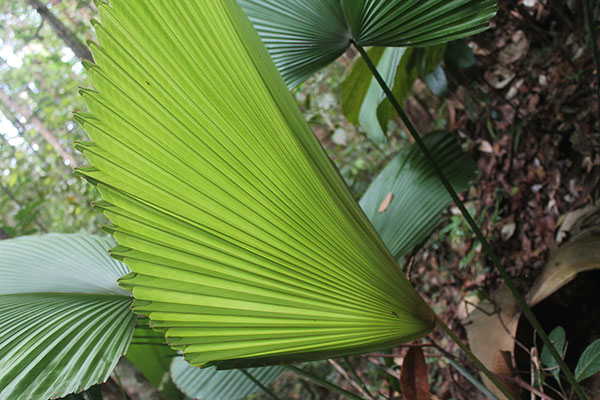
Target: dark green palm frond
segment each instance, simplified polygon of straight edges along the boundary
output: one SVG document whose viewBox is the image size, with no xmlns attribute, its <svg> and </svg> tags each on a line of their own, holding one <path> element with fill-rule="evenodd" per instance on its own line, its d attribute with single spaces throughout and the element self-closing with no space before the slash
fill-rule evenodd
<svg viewBox="0 0 600 400">
<path fill-rule="evenodd" d="M 118 287 L 117 279 L 128 272 L 126 265 L 110 258 L 108 250 L 115 242 L 106 238 L 82 234 L 49 234 L 41 236 L 21 237 L 0 242 L 0 399 L 44 399 L 61 397 L 73 392 L 80 392 L 107 379 L 121 356 L 125 353 L 135 325 L 135 317 L 130 308 L 132 300 L 129 293 Z"/>
<path fill-rule="evenodd" d="M 344 53 L 350 46 L 352 41 L 364 46 L 409 47 L 433 45 L 475 34 L 487 29 L 489 20 L 496 14 L 496 0 L 287 0 L 238 0 L 258 31 L 282 76 L 291 89 Z"/>
</svg>

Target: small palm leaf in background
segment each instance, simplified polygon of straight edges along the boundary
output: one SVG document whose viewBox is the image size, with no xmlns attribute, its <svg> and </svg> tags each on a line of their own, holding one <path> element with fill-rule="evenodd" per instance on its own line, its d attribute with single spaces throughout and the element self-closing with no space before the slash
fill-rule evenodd
<svg viewBox="0 0 600 400">
<path fill-rule="evenodd" d="M 425 240 L 441 220 L 440 214 L 452 202 L 449 195 L 417 146 L 413 144 L 399 153 L 374 180 L 360 200 L 360 205 L 386 244 L 393 256 L 397 259 L 406 255 Z M 434 132 L 424 137 L 424 141 L 457 192 L 463 191 L 476 175 L 476 166 L 470 158 L 462 152 L 455 138 L 447 132 Z M 389 197 L 389 205 L 383 209 L 379 206 Z"/>
<path fill-rule="evenodd" d="M 86 64 L 97 91 L 83 90 L 91 114 L 78 116 L 93 142 L 79 145 L 92 165 L 79 171 L 99 187 L 105 201 L 98 205 L 114 224 L 110 229 L 120 245 L 112 252 L 129 266 L 134 273 L 120 281 L 134 293 L 134 311 L 148 315 L 153 328 L 163 331 L 170 346 L 182 351 L 191 365 L 216 365 L 226 368 L 327 358 L 385 348 L 426 335 L 433 327 L 434 315 L 428 305 L 416 294 L 309 129 L 254 29 L 235 2 L 114 1 L 99 6 L 102 25 L 95 23 L 100 45 L 91 45 L 97 65 Z"/>
<path fill-rule="evenodd" d="M 488 20 L 496 13 L 496 0 L 425 0 L 421 1 L 401 0 L 343 0 L 339 1 L 321 0 L 238 0 L 250 18 L 289 87 L 294 87 L 344 53 L 353 41 L 362 46 L 412 47 L 438 44 L 478 33 L 488 28 Z"/>
<path fill-rule="evenodd" d="M 204 368 L 191 368 L 187 362 L 182 357 L 178 357 L 173 360 L 171 367 L 171 374 L 176 385 L 188 396 L 195 399 L 204 400 L 235 400 L 244 399 L 256 392 L 261 390 L 247 374 L 249 374 L 264 386 L 268 386 L 278 378 L 285 369 L 285 367 L 279 366 L 252 368 L 244 371 L 240 370 L 218 370 L 214 367 Z"/>
<path fill-rule="evenodd" d="M 378 144 L 385 144 L 388 121 L 398 116 L 362 57 L 357 57 L 348 72 L 341 85 L 342 93 L 342 109 L 348 121 L 361 126 L 369 138 Z M 418 77 L 424 78 L 430 75 L 438 66 L 444 55 L 446 44 L 421 48 L 398 48 L 390 47 L 386 48 L 378 47 L 371 48 L 368 52 L 369 57 L 377 65 L 377 69 L 391 89 L 394 96 L 401 105 L 409 96 L 413 86 Z"/>
<path fill-rule="evenodd" d="M 243 399 L 256 392 L 262 388 L 258 386 L 240 370 L 217 370 L 213 367 L 201 369 L 197 367 L 192 367 L 180 356 L 165 344 L 163 333 L 155 331 L 148 327 L 146 320 L 140 318 L 126 356 L 144 376 L 149 381 L 159 390 L 165 399 L 173 400 L 182 399 L 185 394 L 186 398 L 213 400 L 234 400 Z M 273 383 L 286 368 L 280 366 L 251 369 L 247 371 L 265 387 Z"/>
<path fill-rule="evenodd" d="M 134 329 L 135 317 L 130 310 L 131 298 L 129 293 L 118 287 L 117 279 L 128 271 L 125 265 L 109 257 L 107 250 L 115 244 L 112 240 L 84 234 L 49 234 L 41 236 L 24 237 L 0 241 L 0 399 L 44 399 L 60 397 L 73 392 L 79 392 L 107 379 L 121 356 L 125 353 Z"/>
<path fill-rule="evenodd" d="M 369 138 L 379 145 L 384 145 L 387 140 L 386 136 L 387 126 L 380 123 L 377 114 L 378 106 L 386 99 L 383 92 L 362 58 L 357 57 L 341 86 L 342 92 L 342 110 L 348 121 L 360 126 Z M 379 72 L 389 86 L 393 88 L 396 78 L 398 66 L 403 60 L 403 65 L 413 52 L 410 48 L 388 48 L 376 47 L 369 50 L 371 54 L 377 56 L 381 53 L 377 67 Z M 412 71 L 408 70 L 400 77 L 412 84 L 416 78 L 411 75 Z M 358 88 L 365 90 L 356 90 Z"/>
</svg>

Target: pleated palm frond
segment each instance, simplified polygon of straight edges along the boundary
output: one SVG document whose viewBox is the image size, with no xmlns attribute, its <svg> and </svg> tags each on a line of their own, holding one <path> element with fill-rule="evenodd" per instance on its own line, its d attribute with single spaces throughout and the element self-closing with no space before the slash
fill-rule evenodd
<svg viewBox="0 0 600 400">
<path fill-rule="evenodd" d="M 171 373 L 173 380 L 182 392 L 191 398 L 201 400 L 236 400 L 245 399 L 252 394 L 262 390 L 247 374 L 249 374 L 256 380 L 266 387 L 272 384 L 281 374 L 286 368 L 282 366 L 275 366 L 255 368 L 251 368 L 243 371 L 238 369 L 230 370 L 218 370 L 214 367 L 204 368 L 191 368 L 183 357 L 176 357 L 171 364 Z"/>
<path fill-rule="evenodd" d="M 369 138 L 378 144 L 385 144 L 387 140 L 386 132 L 389 121 L 397 117 L 396 110 L 391 106 L 382 89 L 362 57 L 357 57 L 346 74 L 341 84 L 342 111 L 349 122 L 360 126 Z M 400 105 L 410 96 L 415 82 L 419 77 L 425 80 L 439 65 L 444 56 L 446 44 L 421 48 L 387 47 L 373 47 L 366 52 Z"/>
<path fill-rule="evenodd" d="M 360 201 L 360 205 L 383 239 L 393 256 L 398 259 L 409 254 L 415 247 L 425 241 L 441 220 L 441 213 L 451 204 L 451 198 L 416 144 L 414 144 L 399 153 L 384 169 L 371 184 Z M 476 177 L 476 166 L 469 156 L 462 152 L 454 136 L 446 132 L 433 132 L 424 137 L 425 143 L 454 188 L 458 192 L 465 190 L 470 182 Z"/>
<path fill-rule="evenodd" d="M 294 87 L 345 52 L 353 41 L 363 46 L 411 47 L 437 44 L 475 34 L 487 29 L 489 20 L 496 14 L 496 0 L 238 0 L 255 26 L 288 86 Z"/>
<path fill-rule="evenodd" d="M 385 348 L 426 335 L 433 327 L 434 314 L 414 290 L 348 190 L 305 121 L 250 22 L 235 2 L 114 0 L 99 7 L 102 24 L 95 23 L 100 45 L 91 45 L 97 65 L 86 64 L 96 90 L 82 90 L 90 112 L 76 117 L 94 142 L 79 144 L 91 165 L 79 171 L 97 185 L 105 201 L 96 204 L 114 223 L 109 229 L 120 245 L 111 252 L 134 271 L 120 283 L 133 291 L 135 312 L 149 315 L 152 328 L 163 331 L 170 346 L 183 352 L 187 361 L 196 366 L 216 365 L 226 368 L 328 358 Z"/>
<path fill-rule="evenodd" d="M 119 359 L 127 349 L 135 324 L 135 317 L 130 308 L 132 300 L 130 294 L 118 286 L 117 279 L 129 272 L 124 264 L 110 258 L 107 250 L 115 244 L 112 240 L 84 234 L 48 234 L 0 241 L 0 399 L 44 399 L 60 397 L 73 392 L 79 392 L 107 379 Z"/>
</svg>

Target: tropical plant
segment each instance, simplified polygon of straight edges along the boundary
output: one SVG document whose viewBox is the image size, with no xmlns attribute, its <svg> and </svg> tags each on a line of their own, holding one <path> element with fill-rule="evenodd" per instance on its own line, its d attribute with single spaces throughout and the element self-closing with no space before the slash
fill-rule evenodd
<svg viewBox="0 0 600 400">
<path fill-rule="evenodd" d="M 372 75 L 363 59 L 358 57 L 342 84 L 342 105 L 344 114 L 349 121 L 361 126 L 369 137 L 375 142 L 379 144 L 385 143 L 388 122 L 397 115 L 390 105 L 377 81 Z M 421 48 L 387 47 L 389 48 L 375 47 L 369 50 L 369 56 L 377 65 L 377 69 L 385 79 L 387 84 L 391 87 L 396 98 L 401 104 L 409 95 L 412 87 L 419 76 L 425 79 L 437 69 L 446 49 L 446 44 Z"/>
<path fill-rule="evenodd" d="M 453 1 L 431 0 L 418 2 L 406 0 L 344 0 L 338 1 L 318 0 L 293 2 L 282 0 L 238 0 L 260 35 L 282 76 L 289 86 L 293 87 L 344 53 L 351 45 L 397 47 L 431 46 L 478 33 L 488 28 L 488 20 L 496 14 L 496 2 L 492 0 L 457 0 Z"/>
<path fill-rule="evenodd" d="M 409 285 L 390 254 L 354 200 L 308 128 L 251 25 L 236 4 L 220 3 L 185 12 L 178 6 L 157 3 L 152 9 L 138 3 L 115 2 L 99 7 L 103 25 L 95 24 L 100 44 L 91 46 L 97 65 L 85 63 L 97 91 L 81 91 L 92 114 L 77 116 L 94 142 L 78 145 L 93 166 L 79 171 L 95 183 L 106 201 L 97 205 L 115 225 L 108 229 L 121 245 L 111 252 L 134 271 L 119 282 L 134 293 L 134 311 L 150 316 L 152 327 L 163 331 L 170 346 L 181 351 L 191 365 L 216 365 L 227 368 L 326 358 L 354 354 L 387 347 L 425 335 L 434 326 L 434 313 Z M 142 26 L 136 23 L 141 14 L 155 24 Z M 232 52 L 216 52 L 209 50 L 216 43 Z M 172 43 L 169 47 L 157 45 L 162 41 Z M 223 22 L 219 25 L 207 24 L 210 20 Z"/>
<path fill-rule="evenodd" d="M 65 396 L 73 392 L 78 393 L 106 380 L 123 354 L 170 400 L 183 398 L 177 387 L 192 398 L 219 398 L 216 387 L 225 383 L 231 392 L 222 391 L 220 399 L 242 398 L 260 389 L 252 379 L 267 386 L 282 372 L 282 367 L 261 368 L 245 372 L 204 370 L 188 367 L 164 342 L 162 335 L 148 328 L 143 319 L 138 319 L 130 309 L 131 295 L 118 286 L 117 279 L 130 271 L 126 265 L 109 257 L 108 250 L 116 244 L 110 239 L 88 234 L 48 234 L 40 236 L 27 236 L 0 241 L 0 328 L 0 349 L 0 399 L 45 399 Z"/>
<path fill-rule="evenodd" d="M 194 6 L 169 2 L 146 3 L 114 0 L 98 4 L 102 23 L 94 22 L 100 44 L 89 43 L 96 63 L 84 62 L 96 90 L 81 90 L 91 113 L 76 115 L 93 142 L 77 144 L 91 164 L 78 172 L 97 186 L 104 200 L 95 205 L 114 223 L 107 229 L 120 244 L 111 253 L 130 267 L 132 273 L 120 279 L 121 286 L 133 291 L 133 311 L 148 317 L 152 328 L 163 333 L 169 345 L 182 353 L 190 365 L 235 368 L 327 358 L 382 349 L 426 335 L 437 322 L 456 340 L 455 336 L 412 288 L 384 243 L 395 245 L 395 236 L 385 243 L 352 197 L 298 111 L 281 76 L 292 86 L 345 51 L 351 44 L 357 47 L 393 107 L 414 131 L 362 46 L 432 45 L 484 30 L 496 7 L 491 0 L 369 1 L 241 2 L 270 51 L 275 65 L 243 12 L 235 2 L 215 2 Z M 418 136 L 414 137 L 426 156 L 423 164 L 440 176 L 455 201 L 462 204 L 429 148 Z M 379 213 L 386 212 L 394 200 L 394 191 L 378 190 Z M 439 203 L 427 206 L 438 211 Z M 479 367 L 495 378 L 475 359 Z"/>
<path fill-rule="evenodd" d="M 116 279 L 128 272 L 126 266 L 110 258 L 107 251 L 114 244 L 110 240 L 78 234 L 68 235 L 51 234 L 41 237 L 23 237 L 0 241 L 0 366 L 0 399 L 18 399 L 22 398 L 45 399 L 63 396 L 72 392 L 79 392 L 107 379 L 120 357 L 126 350 L 133 333 L 135 317 L 130 310 L 131 299 L 128 293 L 116 285 Z"/>
<path fill-rule="evenodd" d="M 23 237 L 0 242 L 0 274 L 3 284 L 0 294 L 0 324 L 14 326 L 0 337 L 0 342 L 4 349 L 25 338 L 39 338 L 42 332 L 50 339 L 57 339 L 53 334 L 66 326 L 67 332 L 57 340 L 42 343 L 34 348 L 19 347 L 1 356 L 2 362 L 10 367 L 0 371 L 0 398 L 12 398 L 18 395 L 45 398 L 78 392 L 105 379 L 123 353 L 167 399 L 181 399 L 180 390 L 191 398 L 210 399 L 240 399 L 259 389 L 255 380 L 265 387 L 280 375 L 284 367 L 272 367 L 247 370 L 217 371 L 213 368 L 201 369 L 186 367 L 187 363 L 165 344 L 163 335 L 149 328 L 146 319 L 141 318 L 133 332 L 134 314 L 129 310 L 130 296 L 117 286 L 116 279 L 130 272 L 126 265 L 110 257 L 107 250 L 115 245 L 110 239 L 84 234 L 49 234 L 41 236 Z M 360 201 L 361 206 L 396 259 L 402 258 L 429 235 L 439 221 L 441 211 L 449 205 L 449 198 L 416 148 L 412 146 L 398 154 L 374 181 Z M 449 134 L 438 131 L 425 138 L 458 190 L 462 190 L 474 176 L 474 167 Z M 24 301 L 31 296 L 45 302 L 50 311 L 49 299 L 62 296 L 65 300 L 64 307 L 55 309 L 38 328 L 30 332 L 21 328 L 30 322 L 30 313 L 15 314 L 12 305 L 18 298 Z M 79 296 L 90 291 L 99 301 L 104 298 L 111 303 L 124 305 L 117 314 L 111 306 L 97 313 L 98 319 L 84 318 L 91 308 L 80 306 Z M 85 380 L 80 376 L 97 352 L 108 347 L 114 350 L 104 353 L 105 366 L 94 371 Z M 112 326 L 110 332 L 100 332 L 106 324 L 94 327 L 99 319 L 111 324 L 115 317 L 123 322 Z M 16 375 L 16 370 L 26 363 L 40 374 Z M 55 375 L 63 368 L 81 372 L 73 375 Z M 392 199 L 384 211 L 380 209 L 381 204 L 391 193 Z M 422 204 L 420 193 L 429 193 L 430 202 Z M 44 352 L 49 355 L 41 360 L 37 357 Z M 70 311 L 75 307 L 80 307 L 77 315 Z M 94 335 L 103 335 L 101 341 Z M 397 230 L 404 225 L 407 230 Z"/>
<path fill-rule="evenodd" d="M 494 266 L 504 280 L 525 316 L 537 332 L 543 342 L 566 376 L 573 389 L 580 398 L 586 398 L 574 375 L 554 347 L 551 341 L 478 226 L 425 144 L 383 76 L 379 72 L 375 63 L 370 58 L 364 46 L 417 46 L 438 44 L 486 29 L 488 19 L 495 15 L 495 1 L 455 1 L 447 2 L 435 0 L 420 2 L 393 0 L 380 2 L 376 0 L 344 1 L 333 4 L 319 1 L 303 2 L 296 6 L 282 0 L 265 0 L 252 3 L 241 0 L 242 4 L 271 54 L 282 75 L 290 85 L 302 80 L 312 71 L 306 67 L 300 67 L 301 60 L 309 61 L 314 67 L 313 71 L 321 67 L 336 54 L 342 54 L 352 44 L 361 55 L 389 102 L 389 108 L 396 112 L 446 188 Z M 307 20 L 322 22 L 322 15 L 336 22 L 332 31 L 323 33 Z M 497 386 L 501 386 L 487 369 L 477 361 L 475 362 Z M 500 388 L 505 395 L 511 397 L 504 388 Z M 469 349 L 459 343 L 468 354 Z"/>
</svg>

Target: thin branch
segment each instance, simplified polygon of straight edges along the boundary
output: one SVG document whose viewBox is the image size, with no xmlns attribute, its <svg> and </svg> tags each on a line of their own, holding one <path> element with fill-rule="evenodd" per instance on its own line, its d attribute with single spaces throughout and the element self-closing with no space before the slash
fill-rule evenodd
<svg viewBox="0 0 600 400">
<path fill-rule="evenodd" d="M 374 399 L 365 383 L 364 382 L 350 363 L 347 357 L 343 357 L 343 361 L 350 372 L 354 378 L 362 388 L 365 392 L 369 398 Z"/>
<path fill-rule="evenodd" d="M 68 29 L 40 0 L 28 0 L 28 2 L 38 13 L 38 14 L 50 24 L 57 35 L 74 53 L 79 59 L 85 59 L 93 62 L 93 58 L 91 52 L 79 38 L 77 38 L 76 34 Z"/>
<path fill-rule="evenodd" d="M 522 388 L 543 399 L 544 400 L 554 400 L 552 397 L 542 392 L 536 388 L 526 382 L 521 378 L 519 376 L 513 377 L 502 375 L 498 375 L 499 378 L 509 381 L 518 385 Z"/>
<path fill-rule="evenodd" d="M 328 359 L 328 361 L 338 372 L 342 377 L 346 380 L 363 396 L 370 398 L 373 398 L 353 379 L 352 379 L 346 370 L 338 363 L 334 360 L 332 359 Z"/>
<path fill-rule="evenodd" d="M 39 38 L 41 39 L 40 34 L 42 28 L 43 28 L 45 21 L 43 18 L 38 27 L 32 36 L 23 40 L 25 45 L 29 43 L 29 42 Z"/>
<path fill-rule="evenodd" d="M 297 374 L 310 380 L 314 383 L 344 396 L 352 400 L 364 400 L 363 398 L 359 397 L 352 393 L 342 388 L 319 377 L 309 372 L 294 366 L 290 365 L 286 365 L 286 368 Z"/>
<path fill-rule="evenodd" d="M 272 391 L 261 382 L 253 376 L 246 370 L 244 369 L 240 369 L 241 372 L 257 386 L 265 393 L 270 397 L 275 400 L 280 400 Z"/>
</svg>

